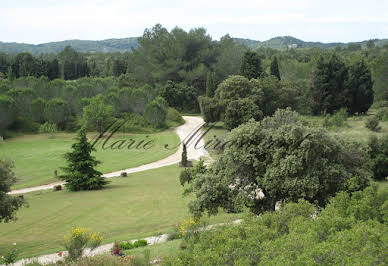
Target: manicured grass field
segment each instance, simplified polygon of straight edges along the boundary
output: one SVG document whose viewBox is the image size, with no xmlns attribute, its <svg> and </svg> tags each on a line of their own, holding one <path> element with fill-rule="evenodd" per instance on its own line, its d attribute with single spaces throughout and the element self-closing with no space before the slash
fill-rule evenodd
<svg viewBox="0 0 388 266">
<path fill-rule="evenodd" d="M 63 236 L 69 232 L 72 227 L 87 227 L 102 233 L 105 244 L 117 240 L 127 240 L 136 239 L 168 232 L 179 222 L 189 217 L 187 205 L 189 198 L 182 198 L 183 189 L 179 183 L 178 178 L 181 169 L 177 166 L 171 166 L 132 174 L 125 178 L 113 178 L 107 188 L 99 191 L 76 192 L 60 191 L 46 191 L 29 193 L 24 195 L 30 206 L 17 212 L 18 221 L 0 225 L 0 254 L 16 242 L 22 257 L 29 257 L 42 254 L 47 254 L 63 250 L 62 242 Z M 212 223 L 226 222 L 237 219 L 242 215 L 221 214 L 208 220 Z"/>
<path fill-rule="evenodd" d="M 71 146 L 74 142 L 75 134 L 59 133 L 55 138 L 51 139 L 46 135 L 27 135 L 10 139 L 0 145 L 0 158 L 5 157 L 11 158 L 15 163 L 15 172 L 19 182 L 12 189 L 16 189 L 51 183 L 59 180 L 54 177 L 54 171 L 58 169 L 58 174 L 61 174 L 60 167 L 65 166 L 64 154 L 69 151 Z M 163 145 L 167 144 L 171 147 L 176 147 L 179 143 L 179 138 L 172 129 L 161 133 L 147 134 L 122 134 L 116 133 L 106 144 L 107 149 L 102 149 L 102 143 L 96 146 L 97 150 L 94 154 L 98 160 L 102 162 L 97 169 L 104 173 L 125 169 L 156 161 L 174 153 L 177 149 L 165 149 Z M 132 139 L 137 142 L 129 149 L 125 147 L 121 149 L 116 148 L 118 144 L 112 150 L 110 146 L 116 141 L 121 140 L 128 140 Z M 136 145 L 142 140 L 154 140 L 154 147 L 147 149 L 136 149 Z M 96 133 L 91 133 L 87 135 L 92 140 L 96 135 Z"/>
</svg>

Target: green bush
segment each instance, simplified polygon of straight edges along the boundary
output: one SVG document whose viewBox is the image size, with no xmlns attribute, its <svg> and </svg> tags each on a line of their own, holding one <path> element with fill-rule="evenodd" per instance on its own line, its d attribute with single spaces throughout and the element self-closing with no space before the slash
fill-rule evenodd
<svg viewBox="0 0 388 266">
<path fill-rule="evenodd" d="M 388 107 L 385 107 L 378 109 L 376 116 L 377 116 L 379 120 L 384 121 L 388 121 Z"/>
<path fill-rule="evenodd" d="M 39 129 L 39 133 L 43 134 L 41 133 L 49 134 L 50 139 L 51 138 L 54 138 L 56 133 L 57 133 L 57 128 L 55 124 L 54 123 L 46 122 L 44 124 L 40 125 Z"/>
<path fill-rule="evenodd" d="M 388 177 L 388 135 L 386 135 L 379 139 L 375 136 L 370 137 L 369 141 L 368 141 L 370 161 L 369 160 L 371 171 L 372 169 L 374 179 L 377 180 L 384 180 L 384 178 Z"/>
<path fill-rule="evenodd" d="M 289 203 L 277 211 L 268 211 L 258 216 L 254 215 L 247 216 L 241 224 L 213 228 L 212 230 L 200 232 L 199 237 L 184 240 L 185 246 L 173 256 L 165 258 L 162 262 L 163 265 L 381 265 L 388 264 L 388 258 L 386 254 L 388 229 L 386 225 L 388 197 L 388 191 L 379 192 L 376 184 L 361 191 L 352 193 L 342 192 L 338 193 L 323 210 L 319 212 L 314 204 L 301 200 L 297 203 Z"/>
<path fill-rule="evenodd" d="M 121 242 L 118 244 L 121 249 L 124 250 L 129 250 L 134 248 L 134 245 L 130 242 Z"/>
<path fill-rule="evenodd" d="M 323 126 L 327 128 L 332 128 L 337 129 L 345 126 L 348 116 L 346 109 L 343 108 L 341 109 L 333 114 L 334 115 L 326 115 L 325 120 L 324 118 Z"/>
<path fill-rule="evenodd" d="M 184 120 L 181 115 L 176 109 L 169 107 L 168 110 L 167 114 L 167 118 L 166 118 L 168 122 L 172 122 L 173 124 L 173 126 L 175 126 L 179 125 L 184 124 L 185 121 Z"/>
<path fill-rule="evenodd" d="M 381 127 L 379 125 L 379 121 L 377 117 L 375 116 L 373 116 L 369 118 L 365 121 L 365 127 L 370 130 L 376 132 L 380 131 Z"/>
<path fill-rule="evenodd" d="M 20 252 L 19 249 L 16 248 L 16 242 L 15 244 L 14 242 L 13 247 L 2 253 L 2 255 L 0 258 L 0 262 L 5 264 L 8 265 L 15 262 Z"/>
<path fill-rule="evenodd" d="M 136 248 L 146 246 L 148 245 L 148 242 L 145 240 L 138 240 L 133 243 L 133 247 Z"/>
</svg>

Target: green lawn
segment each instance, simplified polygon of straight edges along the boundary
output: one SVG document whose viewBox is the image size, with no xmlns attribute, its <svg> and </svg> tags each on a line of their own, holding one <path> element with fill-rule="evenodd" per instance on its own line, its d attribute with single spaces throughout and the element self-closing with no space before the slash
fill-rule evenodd
<svg viewBox="0 0 388 266">
<path fill-rule="evenodd" d="M 183 188 L 179 185 L 178 177 L 181 170 L 178 166 L 171 166 L 132 174 L 125 178 L 112 178 L 110 183 L 106 189 L 98 191 L 77 192 L 59 191 L 43 191 L 24 194 L 30 206 L 17 212 L 18 218 L 17 222 L 4 223 L 0 224 L 0 252 L 9 247 L 15 242 L 22 252 L 21 256 L 28 257 L 56 252 L 64 248 L 61 244 L 64 235 L 70 231 L 72 227 L 88 227 L 95 231 L 101 232 L 104 237 L 104 244 L 118 240 L 127 240 L 136 239 L 168 232 L 179 222 L 189 217 L 187 205 L 189 198 L 182 198 Z M 209 223 L 227 222 L 238 218 L 242 215 L 221 214 L 209 219 Z"/>
<path fill-rule="evenodd" d="M 54 172 L 57 168 L 59 174 L 61 174 L 60 167 L 66 166 L 63 156 L 69 150 L 74 140 L 75 134 L 65 133 L 59 133 L 54 139 L 50 139 L 47 135 L 27 135 L 10 139 L 0 145 L 0 157 L 8 157 L 15 161 L 15 172 L 19 181 L 12 189 L 16 189 L 51 183 L 57 181 L 54 177 Z M 180 140 L 173 130 L 169 130 L 160 133 L 148 134 L 116 134 L 107 142 L 106 149 L 102 149 L 102 145 L 98 145 L 95 155 L 102 163 L 98 168 L 101 172 L 105 173 L 138 166 L 164 158 L 174 153 L 176 149 L 171 150 L 163 148 L 166 143 L 171 147 L 177 146 Z M 129 141 L 130 138 L 136 141 L 136 145 L 142 140 L 154 140 L 155 146 L 147 150 L 134 148 L 130 149 L 124 148 L 120 149 L 112 149 L 108 147 L 118 140 L 125 140 Z M 91 133 L 87 136 L 92 139 L 96 134 Z"/>
<path fill-rule="evenodd" d="M 149 246 L 137 248 L 135 249 L 125 251 L 123 252 L 127 255 L 133 255 L 140 256 L 144 255 L 144 251 L 148 249 L 150 252 L 150 258 L 151 260 L 159 258 L 162 258 L 166 256 L 171 256 L 176 254 L 180 249 L 180 244 L 182 241 L 181 239 L 177 239 L 175 240 L 174 240 Z"/>
</svg>

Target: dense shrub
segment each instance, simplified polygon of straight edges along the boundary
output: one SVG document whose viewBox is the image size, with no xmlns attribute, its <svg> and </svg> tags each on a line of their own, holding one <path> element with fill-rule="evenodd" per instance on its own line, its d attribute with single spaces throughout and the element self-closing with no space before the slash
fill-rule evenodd
<svg viewBox="0 0 388 266">
<path fill-rule="evenodd" d="M 184 120 L 180 114 L 176 109 L 169 107 L 168 110 L 167 114 L 167 118 L 166 118 L 168 122 L 173 122 L 175 126 L 176 125 L 179 125 L 184 124 L 185 121 Z"/>
<path fill-rule="evenodd" d="M 388 107 L 383 107 L 379 109 L 378 110 L 376 116 L 377 116 L 379 120 L 384 121 L 388 121 Z"/>
<path fill-rule="evenodd" d="M 214 122 L 219 121 L 224 110 L 224 106 L 217 100 L 213 98 L 205 97 L 200 96 L 198 99 L 200 106 L 201 112 L 204 117 L 205 122 L 209 123 L 210 122 Z"/>
<path fill-rule="evenodd" d="M 244 98 L 242 99 L 234 100 L 229 102 L 226 108 L 225 115 L 224 119 L 225 127 L 230 130 L 237 127 L 242 124 L 249 121 L 251 119 L 258 121 L 262 120 L 263 114 L 259 108 L 253 101 L 248 98 Z"/>
<path fill-rule="evenodd" d="M 379 180 L 384 180 L 384 178 L 388 177 L 388 135 L 385 135 L 379 139 L 375 136 L 370 137 L 369 141 L 368 141 L 370 161 L 370 166 L 373 173 L 373 175 L 374 179 Z"/>
<path fill-rule="evenodd" d="M 365 122 L 365 127 L 370 130 L 375 132 L 380 131 L 381 127 L 379 125 L 379 121 L 377 117 L 375 116 L 371 116 L 373 117 L 369 117 Z"/>
<path fill-rule="evenodd" d="M 159 127 L 159 128 L 164 126 L 167 115 L 168 109 L 168 105 L 166 101 L 161 97 L 157 97 L 156 99 L 151 102 L 147 104 L 144 115 L 146 119 L 151 125 L 155 127 Z"/>
<path fill-rule="evenodd" d="M 168 105 L 175 108 L 181 112 L 191 112 L 195 113 L 199 111 L 199 108 L 197 98 L 199 93 L 198 90 L 193 87 L 182 84 L 177 84 L 169 80 L 166 85 L 161 90 L 161 96 L 167 101 Z"/>
<path fill-rule="evenodd" d="M 346 125 L 346 120 L 347 122 L 348 115 L 345 108 L 341 108 L 341 109 L 337 111 L 332 115 L 326 115 L 323 126 L 326 127 L 338 128 L 343 127 Z"/>
<path fill-rule="evenodd" d="M 44 124 L 40 125 L 39 129 L 39 133 L 43 133 L 48 134 L 51 136 L 49 137 L 54 137 L 57 131 L 57 128 L 55 124 L 54 123 L 46 122 Z"/>
<path fill-rule="evenodd" d="M 387 264 L 386 245 L 388 230 L 386 225 L 388 214 L 386 208 L 388 201 L 388 194 L 386 190 L 379 193 L 376 186 L 371 186 L 360 192 L 354 192 L 351 196 L 345 192 L 338 193 L 320 213 L 314 205 L 301 199 L 298 203 L 288 203 L 278 211 L 265 213 L 258 216 L 246 216 L 242 224 L 214 228 L 208 231 L 202 231 L 197 238 L 193 238 L 185 240 L 186 248 L 167 258 L 162 261 L 162 265 L 321 265 L 380 265 Z"/>
<path fill-rule="evenodd" d="M 136 248 L 146 246 L 148 245 L 148 242 L 145 240 L 138 240 L 133 243 L 133 247 Z"/>
</svg>

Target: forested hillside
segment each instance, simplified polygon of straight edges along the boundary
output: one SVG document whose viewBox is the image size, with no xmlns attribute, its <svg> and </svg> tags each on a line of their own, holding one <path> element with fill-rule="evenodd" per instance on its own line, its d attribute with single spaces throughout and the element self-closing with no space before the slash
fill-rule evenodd
<svg viewBox="0 0 388 266">
<path fill-rule="evenodd" d="M 0 42 L 0 52 L 9 53 L 13 53 L 28 52 L 35 55 L 45 53 L 52 53 L 56 54 L 61 52 L 66 46 L 72 46 L 76 51 L 88 53 L 125 52 L 132 51 L 133 48 L 138 47 L 138 37 L 128 37 L 130 38 L 112 39 L 108 39 L 99 41 L 85 40 L 68 40 L 56 42 L 43 43 L 37 45 L 22 43 L 14 43 Z M 290 36 L 278 36 L 265 41 L 237 38 L 233 38 L 237 43 L 242 44 L 252 49 L 257 49 L 262 47 L 283 50 L 288 48 L 288 47 L 296 44 L 298 48 L 316 48 L 329 49 L 337 47 L 345 48 L 353 45 L 365 47 L 368 41 L 364 41 L 352 43 L 328 43 L 304 41 Z M 388 43 L 387 39 L 380 40 L 376 39 L 372 41 L 378 46 L 382 46 Z"/>
</svg>

